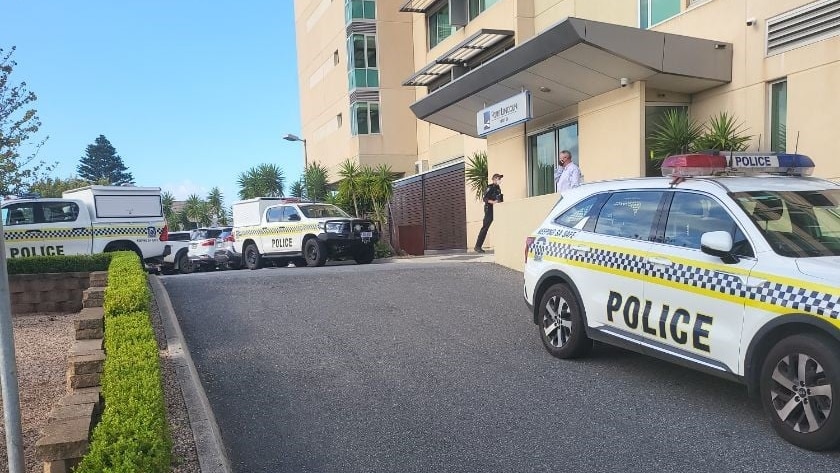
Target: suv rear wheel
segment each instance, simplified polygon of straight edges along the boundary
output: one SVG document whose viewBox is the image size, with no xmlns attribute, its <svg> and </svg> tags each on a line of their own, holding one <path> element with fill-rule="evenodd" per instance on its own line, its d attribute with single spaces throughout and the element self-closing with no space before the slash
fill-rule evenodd
<svg viewBox="0 0 840 473">
<path fill-rule="evenodd" d="M 194 267 L 190 259 L 189 259 L 187 251 L 183 251 L 178 258 L 178 266 L 180 274 L 189 274 L 194 271 Z"/>
<path fill-rule="evenodd" d="M 245 248 L 243 255 L 244 260 L 247 267 L 251 270 L 255 270 L 260 268 L 261 260 L 261 256 L 257 247 L 255 243 L 249 243 Z"/>
<path fill-rule="evenodd" d="M 593 344 L 586 334 L 579 302 L 567 284 L 556 284 L 548 288 L 540 302 L 538 317 L 539 322 L 538 327 L 543 345 L 552 356 L 563 359 L 583 356 L 591 350 Z"/>
<path fill-rule="evenodd" d="M 778 434 L 790 443 L 809 450 L 825 450 L 840 446 L 840 408 L 835 408 L 832 395 L 837 394 L 840 400 L 840 348 L 835 340 L 816 334 L 802 334 L 784 338 L 771 349 L 764 361 L 760 375 L 760 393 L 763 406 L 770 419 L 771 424 Z"/>
</svg>

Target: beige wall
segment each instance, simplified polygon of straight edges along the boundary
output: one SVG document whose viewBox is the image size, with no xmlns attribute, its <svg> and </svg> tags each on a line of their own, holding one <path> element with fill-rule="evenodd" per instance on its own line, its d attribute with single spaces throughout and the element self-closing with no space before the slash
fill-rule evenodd
<svg viewBox="0 0 840 473">
<path fill-rule="evenodd" d="M 549 194 L 541 196 L 525 199 L 508 200 L 505 196 L 505 202 L 497 206 L 494 212 L 495 220 L 489 232 L 495 237 L 496 242 L 494 258 L 496 263 L 520 271 L 524 269 L 524 258 L 525 238 L 537 229 L 559 198 L 559 194 Z"/>
<path fill-rule="evenodd" d="M 413 174 L 417 153 L 417 121 L 408 106 L 416 100 L 414 90 L 402 86 L 402 82 L 414 72 L 414 60 L 411 52 L 413 41 L 413 15 L 398 11 L 402 0 L 378 0 L 377 5 L 377 51 L 380 85 L 380 98 L 381 134 L 351 136 L 350 93 L 348 83 L 348 59 L 344 13 L 344 2 L 331 0 L 295 0 L 295 17 L 298 63 L 299 92 L 301 107 L 301 137 L 307 140 L 308 162 L 319 162 L 328 168 L 331 180 L 336 181 L 339 164 L 348 159 L 363 165 L 377 166 L 381 163 L 391 165 L 392 171 Z M 334 51 L 338 51 L 339 63 L 334 65 Z M 336 117 L 341 114 L 341 126 Z"/>
</svg>

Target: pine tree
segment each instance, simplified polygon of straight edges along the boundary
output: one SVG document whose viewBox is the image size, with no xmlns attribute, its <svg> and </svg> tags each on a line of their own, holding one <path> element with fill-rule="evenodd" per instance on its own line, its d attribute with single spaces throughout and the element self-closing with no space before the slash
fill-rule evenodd
<svg viewBox="0 0 840 473">
<path fill-rule="evenodd" d="M 117 154 L 115 149 L 104 135 L 101 135 L 95 139 L 95 143 L 87 146 L 85 157 L 80 158 L 80 163 L 76 169 L 81 178 L 91 181 L 107 180 L 112 185 L 133 184 L 134 182 L 132 174 L 128 172 L 126 167 L 123 162 L 121 157 Z"/>
</svg>

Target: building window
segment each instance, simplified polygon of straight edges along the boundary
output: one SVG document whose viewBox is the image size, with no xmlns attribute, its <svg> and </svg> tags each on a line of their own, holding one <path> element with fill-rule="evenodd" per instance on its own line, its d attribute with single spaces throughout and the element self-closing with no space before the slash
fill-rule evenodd
<svg viewBox="0 0 840 473">
<path fill-rule="evenodd" d="M 646 29 L 670 18 L 680 13 L 681 9 L 682 0 L 639 0 L 639 28 Z"/>
<path fill-rule="evenodd" d="M 500 0 L 469 0 L 469 19 L 472 20 L 488 8 L 497 3 Z"/>
<path fill-rule="evenodd" d="M 372 20 L 376 18 L 375 11 L 375 0 L 345 0 L 345 23 L 347 24 L 351 23 L 354 19 L 368 19 Z"/>
<path fill-rule="evenodd" d="M 455 28 L 451 26 L 450 19 L 450 14 L 449 3 L 445 2 L 441 8 L 432 13 L 427 17 L 427 21 L 429 40 L 429 48 L 431 49 L 454 33 Z"/>
<path fill-rule="evenodd" d="M 769 122 L 770 126 L 770 142 L 771 151 L 778 152 L 786 152 L 786 146 L 787 105 L 787 81 L 783 80 L 771 84 L 770 89 L 770 118 Z"/>
<path fill-rule="evenodd" d="M 377 57 L 376 36 L 372 34 L 358 34 L 353 34 L 347 39 L 348 49 L 348 67 L 349 87 L 351 90 L 359 87 L 379 87 L 379 80 L 377 64 Z"/>
<path fill-rule="evenodd" d="M 351 105 L 351 114 L 352 118 L 351 125 L 351 131 L 352 135 L 380 134 L 379 102 L 356 102 Z"/>
<path fill-rule="evenodd" d="M 574 122 L 555 129 L 529 137 L 528 176 L 528 188 L 529 196 L 538 196 L 555 192 L 554 177 L 554 171 L 557 155 L 561 150 L 567 150 L 571 152 L 574 161 L 577 165 L 579 160 L 578 153 L 578 123 Z"/>
</svg>

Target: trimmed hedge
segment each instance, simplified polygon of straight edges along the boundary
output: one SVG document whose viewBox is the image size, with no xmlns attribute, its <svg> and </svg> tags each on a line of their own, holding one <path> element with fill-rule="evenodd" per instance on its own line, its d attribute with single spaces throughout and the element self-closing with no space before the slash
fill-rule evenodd
<svg viewBox="0 0 840 473">
<path fill-rule="evenodd" d="M 40 256 L 21 258 L 7 258 L 7 264 L 8 274 L 32 274 L 78 272 L 107 271 L 114 253 L 99 253 L 91 255 L 68 255 Z"/>
<path fill-rule="evenodd" d="M 131 252 L 119 252 L 114 254 L 109 270 L 109 280 L 105 295 L 105 349 L 107 354 L 102 379 L 102 393 L 105 405 L 101 420 L 94 429 L 90 450 L 73 472 L 79 473 L 109 472 L 120 473 L 154 473 L 170 471 L 171 457 L 171 444 L 166 417 L 158 348 L 150 318 L 150 292 L 138 256 Z"/>
</svg>

